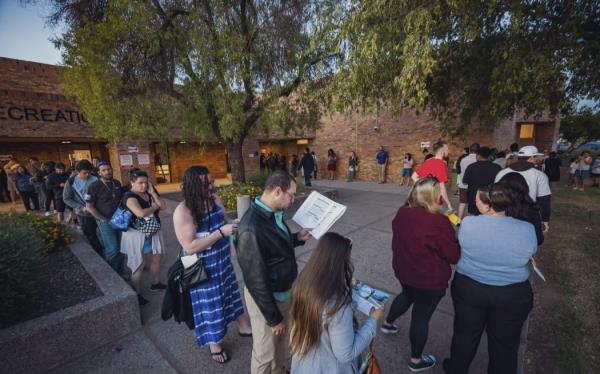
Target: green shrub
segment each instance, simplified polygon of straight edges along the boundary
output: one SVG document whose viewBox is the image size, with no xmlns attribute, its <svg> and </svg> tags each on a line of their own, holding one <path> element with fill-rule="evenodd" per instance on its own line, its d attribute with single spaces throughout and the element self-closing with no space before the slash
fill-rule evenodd
<svg viewBox="0 0 600 374">
<path fill-rule="evenodd" d="M 259 171 L 257 172 L 253 172 L 248 175 L 246 179 L 248 184 L 251 184 L 262 189 L 265 185 L 266 181 L 268 177 L 268 173 Z"/>
<path fill-rule="evenodd" d="M 19 313 L 27 308 L 28 302 L 33 298 L 39 280 L 38 276 L 45 261 L 46 246 L 44 241 L 36 231 L 33 223 L 20 220 L 17 215 L 1 214 L 0 219 L 0 306 L 0 320 L 5 321 L 11 320 Z"/>
<path fill-rule="evenodd" d="M 59 250 L 64 249 L 75 241 L 67 231 L 66 226 L 57 222 L 51 217 L 45 217 L 29 212 L 22 214 L 18 214 L 11 210 L 6 216 L 11 217 L 24 224 L 31 225 L 35 228 L 38 235 L 44 240 L 46 253 L 50 253 Z"/>
<path fill-rule="evenodd" d="M 217 188 L 216 193 L 224 205 L 227 210 L 235 210 L 236 208 L 237 196 L 248 195 L 252 201 L 256 197 L 261 195 L 262 191 L 262 187 L 259 187 L 253 184 L 244 184 L 235 182 L 234 184 L 221 187 Z"/>
</svg>

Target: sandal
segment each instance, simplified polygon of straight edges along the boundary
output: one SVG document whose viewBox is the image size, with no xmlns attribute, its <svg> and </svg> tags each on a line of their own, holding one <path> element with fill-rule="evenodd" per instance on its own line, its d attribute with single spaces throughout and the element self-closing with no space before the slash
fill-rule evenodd
<svg viewBox="0 0 600 374">
<path fill-rule="evenodd" d="M 250 332 L 251 333 L 246 333 L 238 332 L 238 335 L 241 337 L 252 337 L 252 333 Z"/>
<path fill-rule="evenodd" d="M 211 356 L 212 360 L 220 364 L 224 364 L 228 362 L 230 358 L 227 354 L 224 349 L 220 349 L 222 350 L 218 352 L 210 352 L 212 357 Z M 217 359 L 217 357 L 220 357 L 221 360 Z"/>
</svg>

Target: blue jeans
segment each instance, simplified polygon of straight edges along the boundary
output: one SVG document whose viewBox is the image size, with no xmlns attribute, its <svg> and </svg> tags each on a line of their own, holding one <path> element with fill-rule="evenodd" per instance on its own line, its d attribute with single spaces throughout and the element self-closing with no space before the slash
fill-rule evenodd
<svg viewBox="0 0 600 374">
<path fill-rule="evenodd" d="M 120 248 L 121 232 L 113 228 L 108 222 L 106 223 L 97 220 L 97 224 L 100 232 L 100 236 L 105 250 L 105 259 L 110 266 L 118 273 L 120 274 L 122 270 L 122 256 L 120 252 Z"/>
</svg>

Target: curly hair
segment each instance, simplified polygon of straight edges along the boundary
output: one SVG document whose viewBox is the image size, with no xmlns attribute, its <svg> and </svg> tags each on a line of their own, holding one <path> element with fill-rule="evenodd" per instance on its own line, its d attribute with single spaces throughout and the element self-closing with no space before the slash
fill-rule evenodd
<svg viewBox="0 0 600 374">
<path fill-rule="evenodd" d="M 212 209 L 215 203 L 211 184 L 208 178 L 209 170 L 204 166 L 190 166 L 185 172 L 183 178 L 183 190 L 185 206 L 189 209 L 192 215 L 195 225 L 199 227 L 200 223 L 198 220 L 200 215 L 209 211 Z"/>
</svg>

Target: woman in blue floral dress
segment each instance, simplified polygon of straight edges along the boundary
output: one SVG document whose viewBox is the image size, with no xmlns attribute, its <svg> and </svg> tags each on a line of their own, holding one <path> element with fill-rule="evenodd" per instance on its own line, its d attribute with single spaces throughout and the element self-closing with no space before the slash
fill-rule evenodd
<svg viewBox="0 0 600 374">
<path fill-rule="evenodd" d="M 230 255 L 230 238 L 237 225 L 237 220 L 232 223 L 226 223 L 222 204 L 212 190 L 212 179 L 207 168 L 202 166 L 192 166 L 186 170 L 183 179 L 184 201 L 178 205 L 174 212 L 173 218 L 176 236 L 183 249 L 182 255 L 195 254 L 202 259 L 210 280 L 190 290 L 195 324 L 195 335 L 199 346 L 209 345 L 213 360 L 219 363 L 225 363 L 230 359 L 221 345 L 227 332 L 227 324 L 237 320 L 239 336 L 251 336 L 251 329 L 243 308 L 239 289 Z"/>
</svg>

